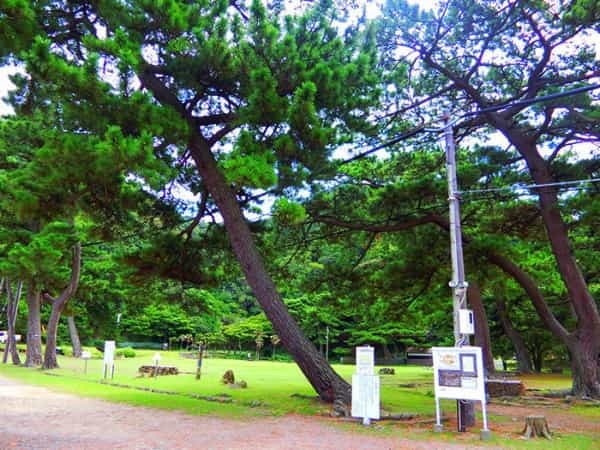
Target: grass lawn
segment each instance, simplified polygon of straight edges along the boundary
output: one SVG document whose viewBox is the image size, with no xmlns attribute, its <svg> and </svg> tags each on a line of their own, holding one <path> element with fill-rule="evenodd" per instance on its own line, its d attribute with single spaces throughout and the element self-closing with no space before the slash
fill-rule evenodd
<svg viewBox="0 0 600 450">
<path fill-rule="evenodd" d="M 142 365 L 152 365 L 153 351 L 137 351 L 137 357 L 116 360 L 114 379 L 102 382 L 103 360 L 97 359 L 89 360 L 84 374 L 85 361 L 59 355 L 60 369 L 45 371 L 0 364 L 0 374 L 20 379 L 25 382 L 79 395 L 169 410 L 178 410 L 193 414 L 208 414 L 233 418 L 253 416 L 274 416 L 293 413 L 313 415 L 326 414 L 329 410 L 329 405 L 319 402 L 312 388 L 294 363 L 263 361 L 250 361 L 204 358 L 201 380 L 195 380 L 196 360 L 181 358 L 178 352 L 161 352 L 161 365 L 175 365 L 181 373 L 176 376 L 138 377 L 138 368 Z M 431 368 L 412 366 L 395 367 L 395 375 L 381 375 L 381 400 L 383 412 L 416 414 L 421 425 L 395 421 L 383 421 L 367 430 L 354 423 L 341 425 L 362 432 L 390 433 L 421 440 L 478 442 L 479 421 L 472 433 L 457 433 L 450 431 L 435 435 L 431 430 L 435 411 Z M 564 448 L 577 449 L 594 448 L 595 439 L 600 439 L 600 424 L 597 433 L 575 433 L 557 436 L 553 441 L 536 442 L 520 440 L 518 434 L 495 436 L 489 443 L 493 446 L 506 446 L 510 448 Z M 570 377 L 546 374 L 522 377 L 527 388 L 560 390 L 570 388 Z M 600 420 L 600 407 L 575 406 L 568 411 L 575 417 Z M 247 389 L 233 389 L 221 383 L 222 374 L 229 369 L 234 370 L 236 381 L 244 380 L 249 385 Z M 335 370 L 349 381 L 355 369 L 353 365 L 334 365 Z M 490 423 L 503 424 L 515 427 L 510 417 L 491 414 Z M 442 410 L 450 415 L 455 407 L 453 401 L 442 401 Z M 193 396 L 208 397 L 222 401 L 207 401 Z"/>
<path fill-rule="evenodd" d="M 224 409 L 227 415 L 236 415 L 233 406 L 243 407 L 245 414 L 258 415 L 277 415 L 293 413 L 314 414 L 327 410 L 329 406 L 318 401 L 315 392 L 295 364 L 286 362 L 252 361 L 204 358 L 201 380 L 195 380 L 196 360 L 181 358 L 178 352 L 161 352 L 161 365 L 176 366 L 181 373 L 176 376 L 138 377 L 138 368 L 142 365 L 152 365 L 153 351 L 137 351 L 136 358 L 116 359 L 114 378 L 106 380 L 108 384 L 125 385 L 132 388 L 161 390 L 177 393 L 169 402 L 170 408 L 178 407 L 179 403 L 192 395 L 219 397 L 224 394 L 233 401 Z M 0 372 L 9 376 L 13 375 L 33 384 L 50 385 L 76 394 L 108 397 L 102 393 L 105 387 L 101 384 L 103 363 L 102 359 L 92 359 L 87 362 L 87 372 L 83 360 L 62 356 L 58 356 L 60 368 L 52 371 L 31 370 L 8 365 L 0 367 Z M 422 394 L 431 392 L 431 368 L 406 366 L 396 370 L 396 375 L 382 377 L 381 394 L 383 406 L 386 411 L 430 414 L 434 409 L 433 396 Z M 248 389 L 232 389 L 221 382 L 222 374 L 229 369 L 234 370 L 236 381 L 245 380 L 248 385 Z M 355 369 L 353 365 L 334 365 L 335 370 L 349 381 Z M 223 409 L 219 402 L 200 402 L 193 400 L 197 403 L 208 403 L 208 409 L 214 407 L 217 414 Z M 412 384 L 428 387 L 415 389 L 397 386 Z M 147 392 L 128 389 L 143 396 L 152 397 Z M 154 405 L 148 400 L 148 405 L 164 407 L 160 400 Z M 182 403 L 180 409 L 190 411 Z"/>
</svg>

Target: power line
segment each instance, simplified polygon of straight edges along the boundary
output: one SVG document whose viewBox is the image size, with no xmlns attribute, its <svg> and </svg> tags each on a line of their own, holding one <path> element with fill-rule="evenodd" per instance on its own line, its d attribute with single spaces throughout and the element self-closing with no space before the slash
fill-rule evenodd
<svg viewBox="0 0 600 450">
<path fill-rule="evenodd" d="M 571 96 L 590 91 L 595 90 L 600 88 L 600 84 L 595 84 L 557 93 L 515 101 L 499 105 L 492 106 L 474 111 L 468 112 L 461 115 L 452 121 L 453 125 L 462 119 L 469 117 L 502 110 L 520 106 L 528 106 L 533 104 Z M 382 143 L 351 158 L 342 161 L 341 164 L 346 164 L 385 148 L 393 145 L 423 132 L 441 132 L 445 128 L 428 128 L 426 127 L 437 120 L 431 120 L 428 124 L 424 124 L 416 127 L 388 141 Z"/>
<path fill-rule="evenodd" d="M 516 101 L 501 105 L 492 106 L 474 111 L 465 113 L 457 118 L 457 120 L 476 115 L 485 114 L 485 113 L 494 112 L 510 108 L 521 106 L 528 106 L 536 103 L 548 101 L 594 90 L 600 88 L 600 84 L 594 84 L 592 85 L 586 86 L 558 93 L 545 95 L 546 96 L 535 97 Z"/>
<path fill-rule="evenodd" d="M 558 187 L 569 186 L 600 182 L 600 178 L 593 178 L 589 179 L 585 179 L 569 181 L 538 184 L 522 185 L 524 184 L 514 184 L 510 186 L 496 188 L 478 189 L 459 191 L 457 193 L 464 194 L 481 193 L 500 192 L 520 190 L 526 189 L 528 190 L 540 188 L 551 187 Z"/>
</svg>

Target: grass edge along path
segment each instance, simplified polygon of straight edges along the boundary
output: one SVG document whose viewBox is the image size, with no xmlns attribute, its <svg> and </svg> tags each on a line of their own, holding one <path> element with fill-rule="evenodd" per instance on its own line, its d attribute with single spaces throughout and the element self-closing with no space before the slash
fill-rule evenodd
<svg viewBox="0 0 600 450">
<path fill-rule="evenodd" d="M 249 411 L 248 406 L 230 403 L 209 402 L 205 399 L 193 397 L 179 393 L 166 393 L 159 390 L 153 392 L 145 389 L 97 380 L 76 379 L 47 371 L 17 366 L 0 365 L 0 376 L 14 379 L 20 382 L 86 398 L 98 399 L 116 403 L 152 408 L 168 411 L 176 411 L 192 415 L 204 415 L 211 414 L 222 418 L 239 419 L 250 416 L 257 416 L 264 415 L 259 408 L 254 408 Z"/>
</svg>

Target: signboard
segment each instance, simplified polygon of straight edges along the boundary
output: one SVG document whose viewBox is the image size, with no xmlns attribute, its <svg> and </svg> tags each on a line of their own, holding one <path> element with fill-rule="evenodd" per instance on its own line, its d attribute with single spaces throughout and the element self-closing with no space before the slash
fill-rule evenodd
<svg viewBox="0 0 600 450">
<path fill-rule="evenodd" d="M 369 346 L 356 347 L 356 373 L 363 375 L 374 375 L 374 348 Z"/>
<path fill-rule="evenodd" d="M 352 401 L 351 416 L 369 419 L 380 419 L 380 383 L 379 376 L 375 375 L 366 375 L 354 374 L 352 377 Z"/>
<path fill-rule="evenodd" d="M 434 382 L 436 395 L 441 398 L 471 400 L 481 400 L 485 401 L 485 393 L 484 374 L 482 364 L 481 349 L 478 347 L 434 347 L 432 351 L 434 371 Z"/>
<path fill-rule="evenodd" d="M 116 347 L 115 342 L 116 341 L 105 341 L 104 350 L 104 364 L 111 365 L 114 363 L 115 347 Z"/>
<path fill-rule="evenodd" d="M 374 375 L 374 348 L 369 346 L 356 347 L 356 372 L 352 377 L 352 402 L 351 415 L 354 417 L 359 417 L 363 418 L 363 424 L 368 425 L 371 419 L 380 419 L 380 383 L 379 376 Z"/>
<path fill-rule="evenodd" d="M 81 356 L 82 359 L 91 359 L 91 352 L 89 351 L 82 351 Z"/>
<path fill-rule="evenodd" d="M 111 373 L 111 379 L 114 375 L 114 359 L 116 344 L 115 346 L 115 341 L 105 341 L 104 350 L 104 355 L 103 374 L 106 379 L 109 373 Z"/>
<path fill-rule="evenodd" d="M 441 427 L 439 400 L 441 398 L 461 400 L 481 400 L 484 426 L 484 430 L 487 430 L 485 382 L 481 348 L 472 346 L 464 346 L 462 347 L 433 347 L 432 351 L 434 374 L 434 382 L 436 402 L 436 413 L 437 425 Z"/>
</svg>

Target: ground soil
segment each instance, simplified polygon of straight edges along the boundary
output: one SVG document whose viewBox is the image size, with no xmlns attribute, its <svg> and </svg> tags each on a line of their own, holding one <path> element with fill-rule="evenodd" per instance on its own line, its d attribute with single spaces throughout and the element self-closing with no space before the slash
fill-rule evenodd
<svg viewBox="0 0 600 450">
<path fill-rule="evenodd" d="M 482 448 L 472 441 L 460 440 L 456 444 L 446 441 L 412 440 L 393 437 L 383 428 L 375 427 L 365 433 L 358 424 L 325 417 L 292 416 L 235 420 L 204 416 L 193 416 L 180 413 L 130 406 L 54 392 L 45 388 L 26 385 L 11 379 L 0 377 L 0 449 L 78 449 L 110 450 L 115 449 L 254 449 L 447 449 Z M 490 413 L 511 417 L 505 423 L 495 424 L 491 431 L 501 433 L 513 433 L 524 424 L 524 417 L 531 413 L 539 414 L 539 408 L 492 404 Z M 552 430 L 565 428 L 572 431 L 574 426 L 582 430 L 598 430 L 597 422 L 573 419 L 558 408 L 550 408 L 545 414 Z M 431 424 L 414 422 L 406 425 L 413 430 L 431 430 Z M 453 424 L 447 423 L 448 430 Z"/>
</svg>

